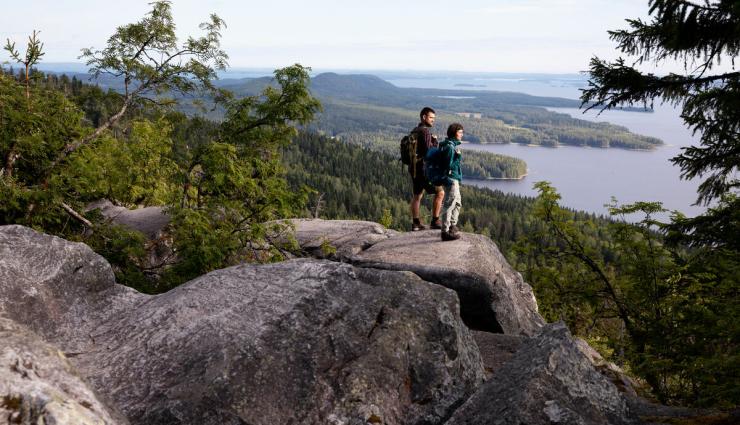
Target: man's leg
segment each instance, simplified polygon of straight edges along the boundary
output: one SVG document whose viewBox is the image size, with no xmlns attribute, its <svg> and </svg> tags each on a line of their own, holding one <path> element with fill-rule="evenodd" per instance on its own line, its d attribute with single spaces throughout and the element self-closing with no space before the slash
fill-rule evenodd
<svg viewBox="0 0 740 425">
<path fill-rule="evenodd" d="M 423 192 L 417 194 L 413 194 L 412 198 L 410 202 L 410 208 L 412 219 L 418 220 L 420 216 L 420 207 L 421 201 L 423 197 Z"/>
<path fill-rule="evenodd" d="M 444 189 L 438 189 L 435 194 L 433 202 L 433 221 L 440 218 L 445 193 Z"/>
<path fill-rule="evenodd" d="M 423 197 L 426 184 L 426 181 L 423 177 L 423 171 L 417 170 L 417 175 L 415 179 L 412 175 L 412 197 L 410 203 L 410 211 L 413 220 L 411 230 L 413 231 L 424 230 L 425 226 L 420 223 L 420 205 Z"/>
</svg>

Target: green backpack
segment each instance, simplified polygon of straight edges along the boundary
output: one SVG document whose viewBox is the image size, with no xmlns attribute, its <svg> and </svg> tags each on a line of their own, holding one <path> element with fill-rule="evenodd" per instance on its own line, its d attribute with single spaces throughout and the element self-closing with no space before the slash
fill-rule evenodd
<svg viewBox="0 0 740 425">
<path fill-rule="evenodd" d="M 400 146 L 401 161 L 404 165 L 408 165 L 409 170 L 412 174 L 415 178 L 416 168 L 416 164 L 422 160 L 417 154 L 417 146 L 418 142 L 417 133 L 415 130 L 406 135 L 401 139 Z"/>
</svg>

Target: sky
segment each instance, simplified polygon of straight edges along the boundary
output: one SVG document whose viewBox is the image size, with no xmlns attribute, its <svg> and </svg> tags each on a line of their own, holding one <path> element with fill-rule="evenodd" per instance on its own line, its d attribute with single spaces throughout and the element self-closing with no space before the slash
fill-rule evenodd
<svg viewBox="0 0 740 425">
<path fill-rule="evenodd" d="M 647 18 L 647 0 L 381 0 L 366 1 L 334 0 L 213 0 L 173 0 L 173 13 L 179 37 L 201 34 L 198 25 L 214 12 L 226 21 L 228 27 L 223 33 L 222 46 L 230 56 L 229 65 L 234 68 L 276 68 L 298 63 L 318 69 L 353 70 L 431 70 L 489 72 L 575 73 L 588 69 L 589 59 L 595 55 L 609 60 L 618 57 L 614 43 L 608 39 L 607 30 L 626 28 L 625 18 Z M 20 48 L 33 30 L 40 30 L 45 52 L 44 62 L 76 62 L 82 47 L 102 48 L 116 27 L 137 21 L 150 10 L 149 0 L 27 0 L 3 2 L 3 13 L 0 17 L 0 40 L 14 39 Z M 676 71 L 676 66 L 668 64 L 657 70 Z M 0 62 L 9 58 L 1 52 Z"/>
</svg>

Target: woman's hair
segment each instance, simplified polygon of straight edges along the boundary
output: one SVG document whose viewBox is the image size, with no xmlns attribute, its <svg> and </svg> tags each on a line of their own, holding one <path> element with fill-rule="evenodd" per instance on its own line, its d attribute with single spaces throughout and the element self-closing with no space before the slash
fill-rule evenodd
<svg viewBox="0 0 740 425">
<path fill-rule="evenodd" d="M 451 139 L 455 138 L 458 130 L 463 130 L 463 126 L 461 124 L 457 123 L 453 123 L 448 127 L 447 132 L 447 137 Z"/>
</svg>

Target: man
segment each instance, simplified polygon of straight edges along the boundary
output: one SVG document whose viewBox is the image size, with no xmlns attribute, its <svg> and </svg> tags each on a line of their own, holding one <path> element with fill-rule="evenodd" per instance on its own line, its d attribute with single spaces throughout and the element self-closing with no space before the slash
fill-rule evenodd
<svg viewBox="0 0 740 425">
<path fill-rule="evenodd" d="M 424 174 L 424 166 L 423 159 L 430 148 L 437 146 L 437 139 L 432 135 L 431 130 L 435 122 L 436 114 L 434 110 L 429 107 L 424 107 L 420 113 L 420 122 L 417 127 L 413 130 L 417 137 L 417 155 L 420 160 L 416 164 L 416 166 L 410 165 L 409 170 L 412 180 L 412 191 L 413 195 L 410 203 L 410 208 L 413 221 L 411 230 L 415 231 L 427 229 L 420 221 L 420 205 L 425 191 L 430 194 L 434 194 L 432 213 L 432 219 L 430 224 L 430 228 L 435 229 L 441 229 L 440 213 L 445 194 L 443 186 L 433 186 L 427 179 Z"/>
</svg>

